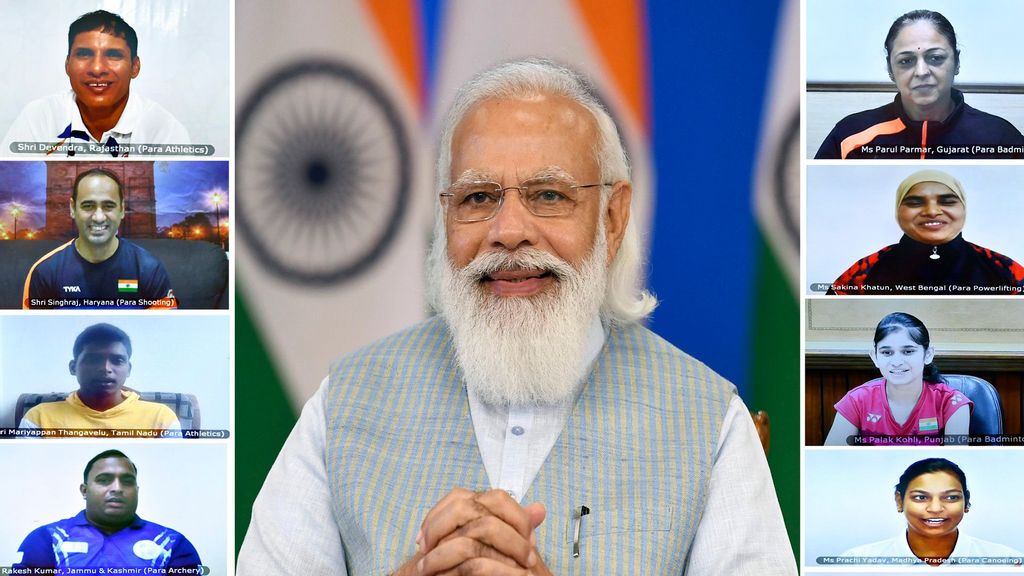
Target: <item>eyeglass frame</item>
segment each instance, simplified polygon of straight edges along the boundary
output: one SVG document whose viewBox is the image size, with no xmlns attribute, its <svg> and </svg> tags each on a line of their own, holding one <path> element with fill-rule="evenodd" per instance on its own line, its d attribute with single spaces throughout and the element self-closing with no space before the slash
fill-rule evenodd
<svg viewBox="0 0 1024 576">
<path fill-rule="evenodd" d="M 502 187 L 500 183 L 489 180 L 475 180 L 463 183 L 467 185 L 478 184 L 492 184 L 496 186 L 496 191 L 499 195 L 497 206 L 492 214 L 485 218 L 470 220 L 458 220 L 456 217 L 456 222 L 463 223 L 472 223 L 488 221 L 496 217 L 503 205 L 505 194 L 508 190 L 514 189 L 519 192 L 520 201 L 531 215 L 542 218 L 564 217 L 572 214 L 572 212 L 565 214 L 554 214 L 544 215 L 535 213 L 526 202 L 526 200 L 522 194 L 524 187 L 522 182 L 514 186 Z M 574 189 L 578 189 L 611 186 L 616 184 L 613 182 L 579 185 L 571 185 L 567 188 Z M 446 210 L 450 209 L 445 199 L 455 197 L 454 193 L 448 191 L 439 193 L 439 198 L 441 198 Z M 447 189 L 451 190 L 452 186 Z"/>
</svg>

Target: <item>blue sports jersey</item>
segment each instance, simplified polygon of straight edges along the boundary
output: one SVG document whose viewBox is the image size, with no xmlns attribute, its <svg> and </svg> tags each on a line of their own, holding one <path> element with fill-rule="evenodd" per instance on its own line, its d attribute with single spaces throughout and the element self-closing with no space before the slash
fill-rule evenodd
<svg viewBox="0 0 1024 576">
<path fill-rule="evenodd" d="M 200 574 L 201 561 L 195 547 L 180 533 L 155 523 L 146 521 L 137 516 L 130 525 L 112 534 L 106 534 L 88 521 L 84 510 L 76 516 L 39 527 L 31 532 L 19 547 L 20 559 L 12 565 L 12 569 L 52 568 L 55 574 L 92 574 L 111 573 L 111 569 L 126 568 L 151 569 L 137 573 L 153 574 L 171 568 L 195 569 L 177 573 Z"/>
<path fill-rule="evenodd" d="M 78 253 L 72 240 L 40 258 L 32 267 L 25 281 L 23 304 L 24 309 L 81 308 L 118 308 L 123 309 L 176 308 L 176 302 L 167 273 L 162 263 L 146 250 L 124 239 L 119 239 L 118 247 L 111 257 L 99 263 L 88 262 Z"/>
</svg>

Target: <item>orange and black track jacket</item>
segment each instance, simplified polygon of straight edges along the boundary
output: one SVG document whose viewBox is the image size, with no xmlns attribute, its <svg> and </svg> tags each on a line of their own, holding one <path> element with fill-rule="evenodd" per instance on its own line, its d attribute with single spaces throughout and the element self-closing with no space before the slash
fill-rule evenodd
<svg viewBox="0 0 1024 576">
<path fill-rule="evenodd" d="M 914 121 L 907 117 L 897 93 L 892 103 L 878 108 L 849 115 L 837 124 L 823 142 L 815 155 L 816 159 L 1013 159 L 1024 158 L 1024 135 L 1005 119 L 978 110 L 965 103 L 963 93 L 953 88 L 954 111 L 943 121 Z"/>
<path fill-rule="evenodd" d="M 1024 295 L 1024 267 L 1008 257 L 987 248 L 965 241 L 961 234 L 950 242 L 936 246 L 920 243 L 904 235 L 899 243 L 889 246 L 857 261 L 832 283 L 827 293 L 833 295 L 867 294 L 872 295 Z"/>
</svg>

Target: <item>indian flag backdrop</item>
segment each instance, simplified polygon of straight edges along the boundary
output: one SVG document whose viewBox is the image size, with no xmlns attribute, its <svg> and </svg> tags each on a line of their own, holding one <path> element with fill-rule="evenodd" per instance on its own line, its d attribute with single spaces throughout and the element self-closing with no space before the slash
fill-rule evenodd
<svg viewBox="0 0 1024 576">
<path fill-rule="evenodd" d="M 421 6 L 413 2 L 334 0 L 288 2 L 247 0 L 236 5 L 236 224 L 238 228 L 236 316 L 236 545 L 248 525 L 251 503 L 304 402 L 321 382 L 332 359 L 424 318 L 423 263 L 428 239 L 431 171 L 427 167 L 431 146 L 423 136 L 425 95 Z"/>
<path fill-rule="evenodd" d="M 650 283 L 662 301 L 651 327 L 737 383 L 751 407 L 758 407 L 752 375 L 792 371 L 767 386 L 796 386 L 796 348 L 779 364 L 752 365 L 757 263 L 763 245 L 751 208 L 752 186 L 777 7 L 774 2 L 737 6 L 685 5 L 673 1 L 567 0 L 482 1 L 404 0 L 324 0 L 286 9 L 271 1 L 236 5 L 237 203 L 239 293 L 236 300 L 237 545 L 248 525 L 251 502 L 303 402 L 325 376 L 330 360 L 424 317 L 423 263 L 435 198 L 431 168 L 437 126 L 457 87 L 479 70 L 502 60 L 533 55 L 553 58 L 587 72 L 620 125 L 634 168 L 639 203 L 635 215 L 651 259 Z M 775 472 L 779 489 L 797 501 L 798 466 Z M 797 421 L 798 402 L 769 409 L 777 430 Z M 773 455 L 799 450 L 796 440 L 775 433 Z"/>
<path fill-rule="evenodd" d="M 756 245 L 756 273 L 753 286 L 754 304 L 751 343 L 751 405 L 768 412 L 772 420 L 772 443 L 775 447 L 769 458 L 794 550 L 798 550 L 799 520 L 800 421 L 799 300 L 800 144 L 799 116 L 800 86 L 800 1 L 783 0 L 775 38 L 774 53 L 762 127 L 754 186 L 758 231 Z"/>
</svg>

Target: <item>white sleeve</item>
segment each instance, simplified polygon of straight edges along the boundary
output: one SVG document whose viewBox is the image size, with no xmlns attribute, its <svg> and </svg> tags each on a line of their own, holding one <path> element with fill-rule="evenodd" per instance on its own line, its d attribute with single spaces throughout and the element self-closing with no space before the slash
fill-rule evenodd
<svg viewBox="0 0 1024 576">
<path fill-rule="evenodd" d="M 325 440 L 324 396 L 327 378 L 306 404 L 295 427 L 289 436 L 269 473 L 253 506 L 252 518 L 238 557 L 236 575 L 241 576 L 266 574 L 316 576 L 347 574 L 343 548 L 336 521 L 333 516 L 324 458 Z"/>
<path fill-rule="evenodd" d="M 146 127 L 143 137 L 146 141 L 134 142 L 141 144 L 182 145 L 190 145 L 191 141 L 187 129 L 167 108 L 155 101 L 148 99 L 144 99 L 146 107 L 144 114 L 145 119 L 142 125 Z"/>
<path fill-rule="evenodd" d="M 725 417 L 715 456 L 708 498 L 687 563 L 686 574 L 716 574 L 797 575 L 797 569 L 764 453 L 748 410 L 739 397 L 734 395 Z"/>
<path fill-rule="evenodd" d="M 167 113 L 169 119 L 168 132 L 161 143 L 184 145 L 190 145 L 192 142 L 188 132 L 184 125 L 168 112 Z"/>
</svg>

